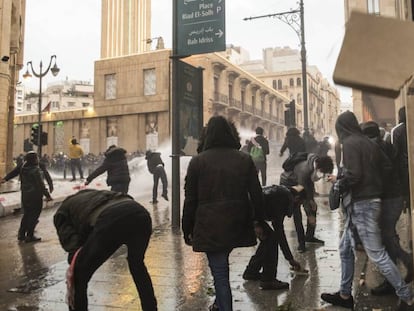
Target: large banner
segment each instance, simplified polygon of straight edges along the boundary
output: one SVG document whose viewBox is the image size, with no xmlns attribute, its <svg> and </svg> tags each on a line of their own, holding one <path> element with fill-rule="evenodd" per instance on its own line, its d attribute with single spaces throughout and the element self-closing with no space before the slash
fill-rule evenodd
<svg viewBox="0 0 414 311">
<path fill-rule="evenodd" d="M 203 81 L 202 76 L 203 72 L 203 68 L 197 68 L 181 61 L 178 61 L 177 72 L 178 81 L 177 100 L 179 107 L 179 115 L 180 147 L 181 155 L 193 156 L 197 154 L 198 139 L 200 135 L 203 124 L 203 94 L 202 89 Z"/>
</svg>

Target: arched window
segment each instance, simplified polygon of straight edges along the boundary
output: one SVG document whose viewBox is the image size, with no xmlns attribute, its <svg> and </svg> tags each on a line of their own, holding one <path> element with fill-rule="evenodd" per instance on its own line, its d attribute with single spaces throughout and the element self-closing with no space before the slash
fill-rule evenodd
<svg viewBox="0 0 414 311">
<path fill-rule="evenodd" d="M 290 78 L 289 83 L 290 87 L 294 87 L 294 79 L 292 78 Z"/>
<path fill-rule="evenodd" d="M 297 78 L 296 84 L 298 85 L 296 86 L 301 86 L 301 78 Z"/>
<path fill-rule="evenodd" d="M 278 89 L 282 89 L 282 80 L 279 79 L 277 82 L 278 84 Z"/>
</svg>

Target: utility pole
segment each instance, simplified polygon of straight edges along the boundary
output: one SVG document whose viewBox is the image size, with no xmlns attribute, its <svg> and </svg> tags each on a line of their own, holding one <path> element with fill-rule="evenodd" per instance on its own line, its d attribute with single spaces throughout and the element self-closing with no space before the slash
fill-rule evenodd
<svg viewBox="0 0 414 311">
<path fill-rule="evenodd" d="M 307 74 L 306 53 L 305 40 L 304 17 L 304 9 L 303 0 L 299 0 L 299 8 L 295 10 L 289 10 L 291 11 L 277 13 L 264 15 L 245 18 L 242 20 L 250 20 L 264 18 L 271 18 L 269 17 L 277 18 L 290 26 L 295 32 L 298 36 L 300 41 L 301 47 L 302 80 L 303 104 L 304 125 L 304 129 L 307 130 L 308 128 L 308 104 L 307 81 Z"/>
</svg>

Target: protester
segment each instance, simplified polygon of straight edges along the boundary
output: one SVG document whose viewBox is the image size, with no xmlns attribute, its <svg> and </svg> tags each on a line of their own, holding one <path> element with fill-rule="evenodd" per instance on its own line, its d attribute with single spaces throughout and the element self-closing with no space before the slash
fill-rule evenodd
<svg viewBox="0 0 414 311">
<path fill-rule="evenodd" d="M 338 116 L 335 126 L 338 138 L 342 144 L 344 173 L 340 183 L 351 192 L 352 199 L 346 206 L 346 220 L 339 248 L 341 261 L 341 282 L 339 291 L 334 293 L 323 293 L 320 298 L 329 303 L 347 308 L 352 309 L 354 304 L 352 293 L 354 275 L 355 256 L 353 248 L 354 242 L 352 236 L 351 223 L 356 227 L 368 258 L 377 266 L 379 270 L 395 289 L 400 299 L 399 310 L 411 310 L 413 297 L 411 289 L 404 281 L 398 269 L 390 258 L 383 245 L 379 225 L 381 209 L 381 196 L 383 192 L 383 176 L 387 175 L 385 169 L 389 166 L 382 154 L 379 146 L 363 135 L 355 115 L 351 111 L 346 111 Z M 330 180 L 336 181 L 335 176 L 331 175 Z"/>
<path fill-rule="evenodd" d="M 251 139 L 248 146 L 248 150 L 253 160 L 257 170 L 257 172 L 261 174 L 262 186 L 265 186 L 267 181 L 267 157 L 265 156 L 269 154 L 269 143 L 266 137 L 263 136 L 264 132 L 262 127 L 257 127 L 255 131 L 257 135 Z"/>
<path fill-rule="evenodd" d="M 43 196 L 45 196 L 47 201 L 53 200 L 52 199 L 49 192 L 45 186 L 42 175 L 42 172 L 39 166 L 39 159 L 37 155 L 34 151 L 30 151 L 25 155 L 23 164 L 18 168 L 16 168 L 4 177 L 0 182 L 3 183 L 18 175 L 15 173 L 18 172 L 21 184 L 21 207 L 23 211 L 20 227 L 18 231 L 18 241 L 24 241 L 27 243 L 40 241 L 42 239 L 34 235 L 35 228 L 36 226 L 43 207 Z"/>
<path fill-rule="evenodd" d="M 305 130 L 302 136 L 305 143 L 305 151 L 309 153 L 317 153 L 318 149 L 318 142 L 315 138 L 313 134 L 308 130 L 310 129 L 305 129 Z"/>
<path fill-rule="evenodd" d="M 278 251 L 279 245 L 285 258 L 290 263 L 292 271 L 300 272 L 304 271 L 299 263 L 294 258 L 291 251 L 285 234 L 284 225 L 284 220 L 286 216 L 291 218 L 293 209 L 294 201 L 302 201 L 304 198 L 303 186 L 296 186 L 289 188 L 283 186 L 273 185 L 264 188 L 264 204 L 268 221 L 272 221 L 273 230 L 267 226 L 259 234 L 260 243 L 256 250 L 255 254 L 251 257 L 247 266 L 243 274 L 243 279 L 248 280 L 260 280 L 260 288 L 265 290 L 270 289 L 289 289 L 289 283 L 281 281 L 277 279 Z"/>
<path fill-rule="evenodd" d="M 182 222 L 182 227 L 185 243 L 192 246 L 194 252 L 206 252 L 209 264 L 214 281 L 216 300 L 209 310 L 232 311 L 232 295 L 229 280 L 229 255 L 234 248 L 252 246 L 257 243 L 254 228 L 254 220 L 260 226 L 264 221 L 263 197 L 261 188 L 254 163 L 250 156 L 240 151 L 240 139 L 234 124 L 230 123 L 222 116 L 213 116 L 209 121 L 200 138 L 198 155 L 192 158 L 188 166 L 185 181 L 185 195 Z"/>
<path fill-rule="evenodd" d="M 81 159 L 84 154 L 82 147 L 79 144 L 75 138 L 72 138 L 69 147 L 69 153 L 70 163 L 72 175 L 72 180 L 70 181 L 75 181 L 76 179 L 76 169 L 79 171 L 80 179 L 83 179 L 83 172 L 81 163 Z"/>
<path fill-rule="evenodd" d="M 85 189 L 80 191 L 64 200 L 54 215 L 54 223 L 62 247 L 68 254 L 68 263 L 74 265 L 74 291 L 73 304 L 69 309 L 75 311 L 88 311 L 87 286 L 95 271 L 124 243 L 128 249 L 127 259 L 129 268 L 138 292 L 141 301 L 142 311 L 154 311 L 158 309 L 151 279 L 144 262 L 145 254 L 152 231 L 151 217 L 146 209 L 125 193 L 102 190 Z"/>
<path fill-rule="evenodd" d="M 150 173 L 153 174 L 153 185 L 152 200 L 150 203 L 154 204 L 158 203 L 157 196 L 158 198 L 158 187 L 159 181 L 161 178 L 162 188 L 162 192 L 161 196 L 168 202 L 168 182 L 166 174 L 164 167 L 164 163 L 161 158 L 161 152 L 153 152 L 149 150 L 146 153 L 145 158 L 147 161 L 147 166 Z"/>
<path fill-rule="evenodd" d="M 286 149 L 290 150 L 289 151 L 289 155 L 297 152 L 306 152 L 306 147 L 304 139 L 300 136 L 300 134 L 299 130 L 295 127 L 290 127 L 287 131 L 284 142 L 281 148 L 279 155 L 282 157 Z"/>
<path fill-rule="evenodd" d="M 401 192 L 401 184 L 398 177 L 398 164 L 394 157 L 391 143 L 383 140 L 380 135 L 380 129 L 377 123 L 373 121 L 368 121 L 361 126 L 363 134 L 379 145 L 384 154 L 390 159 L 392 167 L 390 171 L 390 175 L 384 176 L 383 181 L 383 190 L 380 224 L 379 222 L 382 235 L 382 240 L 386 250 L 393 262 L 397 265 L 397 259 L 401 260 L 407 270 L 406 282 L 411 282 L 413 277 L 413 264 L 412 255 L 403 250 L 399 242 L 399 237 L 396 231 L 396 226 L 404 207 L 403 198 Z M 372 289 L 371 292 L 374 295 L 383 295 L 396 293 L 391 284 L 385 279 L 380 285 Z"/>
<path fill-rule="evenodd" d="M 281 175 L 280 182 L 282 185 L 289 186 L 296 184 L 303 186 L 306 194 L 306 199 L 304 200 L 303 205 L 307 218 L 306 235 L 302 222 L 302 217 L 301 204 L 296 204 L 293 210 L 293 215 L 298 241 L 298 252 L 306 252 L 306 243 L 324 244 L 324 241 L 315 237 L 317 210 L 317 205 L 314 199 L 315 191 L 315 187 L 314 183 L 320 179 L 326 174 L 332 173 L 333 169 L 333 161 L 331 157 L 327 156 L 321 157 L 312 153 L 296 153 L 286 160 L 283 165 L 284 169 L 291 170 L 291 176 L 297 179 L 291 184 L 284 182 L 283 174 Z M 288 160 L 293 162 L 291 164 L 287 165 Z M 287 169 L 288 166 L 292 168 Z"/>
<path fill-rule="evenodd" d="M 126 156 L 126 150 L 115 145 L 111 145 L 104 153 L 105 159 L 102 164 L 98 167 L 88 176 L 84 185 L 88 185 L 95 178 L 107 171 L 107 185 L 111 187 L 111 191 L 119 192 L 128 193 L 129 185 L 130 181 L 130 177 L 128 164 Z"/>
</svg>

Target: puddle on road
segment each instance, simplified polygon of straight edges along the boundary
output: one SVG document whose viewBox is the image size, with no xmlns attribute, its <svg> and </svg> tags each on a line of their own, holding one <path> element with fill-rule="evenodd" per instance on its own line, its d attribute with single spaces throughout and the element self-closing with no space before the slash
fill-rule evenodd
<svg viewBox="0 0 414 311">
<path fill-rule="evenodd" d="M 19 281 L 19 285 L 7 290 L 8 292 L 29 294 L 40 289 L 44 289 L 48 287 L 52 286 L 64 280 L 64 278 L 57 278 L 51 275 L 51 270 L 48 268 L 44 268 L 33 272 L 31 274 L 24 277 Z"/>
</svg>

